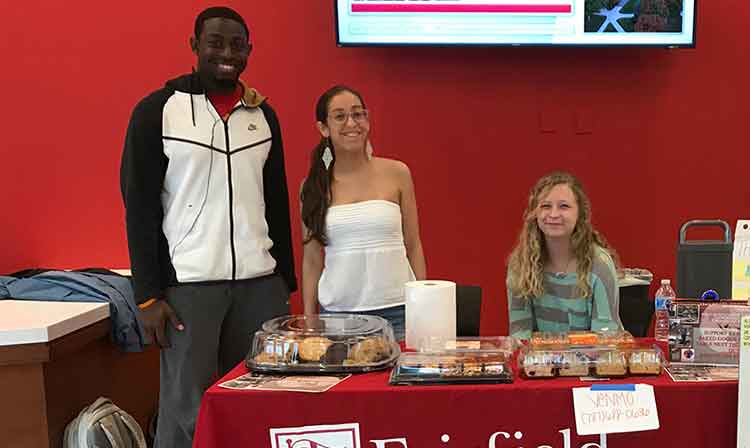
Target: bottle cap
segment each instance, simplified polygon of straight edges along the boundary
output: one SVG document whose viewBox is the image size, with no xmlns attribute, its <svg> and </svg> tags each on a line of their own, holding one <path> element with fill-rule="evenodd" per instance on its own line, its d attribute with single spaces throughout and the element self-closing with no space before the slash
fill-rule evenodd
<svg viewBox="0 0 750 448">
<path fill-rule="evenodd" d="M 718 292 L 712 289 L 709 289 L 702 293 L 701 297 L 699 298 L 702 300 L 719 300 L 720 298 Z"/>
<path fill-rule="evenodd" d="M 671 283 L 670 280 L 671 279 L 662 279 L 661 282 L 662 285 L 669 285 Z"/>
</svg>

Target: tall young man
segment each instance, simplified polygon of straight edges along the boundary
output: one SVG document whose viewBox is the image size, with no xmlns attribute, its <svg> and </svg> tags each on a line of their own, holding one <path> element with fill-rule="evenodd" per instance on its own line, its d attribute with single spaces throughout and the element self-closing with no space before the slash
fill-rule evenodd
<svg viewBox="0 0 750 448">
<path fill-rule="evenodd" d="M 121 188 L 125 206 L 128 243 L 136 299 L 146 305 L 140 317 L 146 331 L 161 348 L 159 416 L 155 446 L 174 448 L 191 446 L 200 399 L 206 387 L 241 361 L 248 350 L 251 335 L 266 320 L 287 313 L 289 293 L 297 288 L 294 271 L 287 187 L 280 127 L 276 115 L 262 95 L 239 80 L 252 48 L 248 27 L 240 15 L 227 7 L 210 7 L 198 15 L 190 45 L 197 58 L 197 70 L 167 82 L 163 88 L 147 96 L 135 107 L 128 127 L 121 167 Z"/>
</svg>

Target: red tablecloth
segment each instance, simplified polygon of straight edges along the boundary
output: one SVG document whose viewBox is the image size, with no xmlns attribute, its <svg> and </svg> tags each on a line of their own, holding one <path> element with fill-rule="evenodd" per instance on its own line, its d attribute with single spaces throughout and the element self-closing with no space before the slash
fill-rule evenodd
<svg viewBox="0 0 750 448">
<path fill-rule="evenodd" d="M 591 385 L 573 377 L 550 380 L 526 380 L 517 378 L 514 384 L 485 385 L 388 386 L 389 371 L 353 375 L 324 394 L 291 392 L 227 390 L 214 385 L 204 394 L 195 435 L 195 447 L 272 447 L 268 429 L 318 425 L 358 423 L 362 448 L 403 448 L 403 443 L 378 444 L 370 441 L 404 438 L 410 448 L 444 447 L 449 448 L 594 448 L 600 445 L 599 436 L 576 436 L 571 388 Z M 634 433 L 607 435 L 605 445 L 609 448 L 686 447 L 727 448 L 736 446 L 737 382 L 675 383 L 664 373 L 661 377 L 633 377 L 612 382 L 650 384 L 654 386 L 661 428 L 657 430 Z M 244 366 L 238 366 L 221 381 L 246 373 Z M 497 436 L 494 446 L 489 443 L 492 435 L 502 430 L 511 437 Z M 316 445 L 302 444 L 304 448 Z"/>
</svg>

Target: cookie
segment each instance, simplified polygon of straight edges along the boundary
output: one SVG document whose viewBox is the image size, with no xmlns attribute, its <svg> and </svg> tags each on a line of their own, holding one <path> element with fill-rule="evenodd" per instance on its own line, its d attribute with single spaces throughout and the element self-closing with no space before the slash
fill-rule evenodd
<svg viewBox="0 0 750 448">
<path fill-rule="evenodd" d="M 365 364 L 378 362 L 383 360 L 390 356 L 390 348 L 386 342 L 382 337 L 371 337 L 358 342 L 352 349 L 352 359 L 359 363 Z"/>
<path fill-rule="evenodd" d="M 300 342 L 298 346 L 298 355 L 301 360 L 311 362 L 319 362 L 329 347 L 332 343 L 330 340 L 324 337 L 307 337 Z"/>
<path fill-rule="evenodd" d="M 346 343 L 338 342 L 334 342 L 329 345 L 325 353 L 322 358 L 322 362 L 328 365 L 338 365 L 343 363 L 348 356 L 348 346 Z"/>
<path fill-rule="evenodd" d="M 273 365 L 278 364 L 279 360 L 278 356 L 272 353 L 262 352 L 253 357 L 256 364 L 260 364 Z"/>
</svg>

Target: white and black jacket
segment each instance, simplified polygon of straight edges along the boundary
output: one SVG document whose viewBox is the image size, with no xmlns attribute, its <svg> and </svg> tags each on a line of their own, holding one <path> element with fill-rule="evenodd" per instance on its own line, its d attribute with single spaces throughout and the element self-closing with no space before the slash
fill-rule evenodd
<svg viewBox="0 0 750 448">
<path fill-rule="evenodd" d="M 121 188 L 125 206 L 128 243 L 136 300 L 152 297 L 161 297 L 166 286 L 182 283 L 249 279 L 279 272 L 292 292 L 297 289 L 293 261 L 288 194 L 280 127 L 274 111 L 257 91 L 247 88 L 241 101 L 223 121 L 208 99 L 197 74 L 189 74 L 167 82 L 165 87 L 144 98 L 133 111 L 127 132 L 121 167 Z"/>
</svg>

